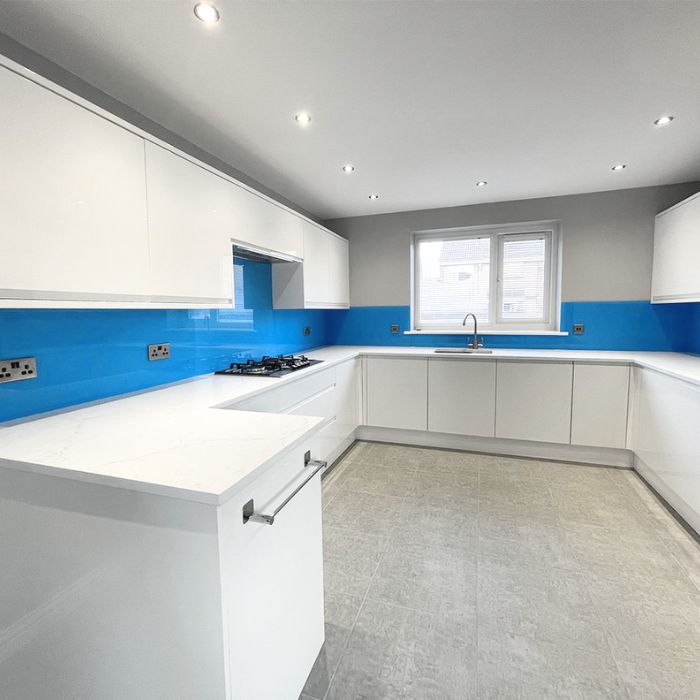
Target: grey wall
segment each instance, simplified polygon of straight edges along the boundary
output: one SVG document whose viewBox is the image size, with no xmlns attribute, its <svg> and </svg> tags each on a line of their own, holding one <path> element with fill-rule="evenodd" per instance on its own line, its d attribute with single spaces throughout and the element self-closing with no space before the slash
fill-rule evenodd
<svg viewBox="0 0 700 700">
<path fill-rule="evenodd" d="M 556 197 L 338 219 L 326 222 L 326 226 L 350 240 L 351 306 L 409 305 L 409 253 L 411 233 L 420 230 L 553 219 L 561 220 L 563 240 L 562 301 L 619 301 L 649 299 L 650 293 L 654 215 L 699 190 L 700 183 L 681 184 Z"/>
</svg>

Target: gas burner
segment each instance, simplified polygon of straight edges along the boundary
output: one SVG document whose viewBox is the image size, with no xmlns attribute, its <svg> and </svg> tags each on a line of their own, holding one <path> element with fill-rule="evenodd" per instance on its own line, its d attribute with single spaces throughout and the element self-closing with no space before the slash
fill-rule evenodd
<svg viewBox="0 0 700 700">
<path fill-rule="evenodd" d="M 232 363 L 229 368 L 215 372 L 216 374 L 229 375 L 239 375 L 260 376 L 279 377 L 294 371 L 300 370 L 323 361 L 311 359 L 303 355 L 299 356 L 287 355 L 279 355 L 277 356 L 264 356 L 258 360 L 248 360 L 244 363 Z"/>
</svg>

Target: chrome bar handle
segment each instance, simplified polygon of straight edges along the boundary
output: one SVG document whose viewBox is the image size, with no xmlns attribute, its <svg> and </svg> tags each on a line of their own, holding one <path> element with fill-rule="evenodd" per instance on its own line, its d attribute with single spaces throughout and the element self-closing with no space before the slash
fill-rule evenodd
<svg viewBox="0 0 700 700">
<path fill-rule="evenodd" d="M 305 467 L 312 467 L 313 471 L 306 478 L 273 512 L 271 515 L 258 513 L 255 513 L 254 506 L 254 499 L 250 499 L 243 507 L 243 524 L 251 521 L 269 525 L 274 524 L 275 518 L 279 513 L 318 473 L 327 467 L 327 462 L 320 460 L 311 460 L 306 463 Z"/>
</svg>

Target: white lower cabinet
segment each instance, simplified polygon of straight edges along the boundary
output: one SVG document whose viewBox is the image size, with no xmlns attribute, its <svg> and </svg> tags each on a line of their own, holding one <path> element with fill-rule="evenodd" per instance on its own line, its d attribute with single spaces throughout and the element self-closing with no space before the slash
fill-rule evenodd
<svg viewBox="0 0 700 700">
<path fill-rule="evenodd" d="M 681 515 L 696 531 L 700 531 L 700 386 L 649 370 L 634 368 L 632 387 L 633 394 L 630 439 L 630 448 L 636 453 L 637 469 L 650 483 Z"/>
<path fill-rule="evenodd" d="M 497 364 L 496 423 L 496 437 L 545 442 L 570 443 L 573 363 L 500 361 Z"/>
<path fill-rule="evenodd" d="M 242 522 L 243 505 L 252 497 L 256 513 L 270 513 L 307 478 L 305 471 L 314 467 L 304 467 L 303 449 L 298 449 L 219 509 L 219 533 L 225 634 L 228 644 L 228 663 L 231 699 L 280 700 L 297 700 L 324 640 L 322 523 L 320 473 L 307 483 L 276 516 L 272 526 L 252 521 Z"/>
<path fill-rule="evenodd" d="M 628 365 L 612 365 L 586 364 L 575 362 L 574 367 L 573 395 L 571 430 L 571 444 L 616 448 L 624 448 L 626 444 L 630 371 Z"/>
<path fill-rule="evenodd" d="M 427 431 L 427 388 L 428 362 L 427 358 L 381 357 L 367 357 L 366 362 L 366 424 L 371 426 Z"/>
<path fill-rule="evenodd" d="M 347 448 L 353 439 L 361 418 L 361 366 L 359 358 L 353 359 L 314 373 L 310 376 L 287 382 L 278 388 L 274 388 L 259 395 L 237 403 L 231 407 L 240 410 L 293 414 L 324 417 L 329 419 L 329 423 L 317 434 L 317 458 L 332 462 Z"/>
<path fill-rule="evenodd" d="M 496 360 L 466 359 L 430 358 L 428 366 L 428 431 L 487 437 L 495 436 Z"/>
</svg>

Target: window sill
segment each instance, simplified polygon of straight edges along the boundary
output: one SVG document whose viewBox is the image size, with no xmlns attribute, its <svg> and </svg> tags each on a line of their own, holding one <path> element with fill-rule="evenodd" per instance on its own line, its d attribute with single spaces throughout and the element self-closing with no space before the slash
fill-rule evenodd
<svg viewBox="0 0 700 700">
<path fill-rule="evenodd" d="M 483 336 L 503 335 L 508 336 L 568 336 L 570 333 L 563 331 L 539 330 L 488 330 L 479 330 L 478 335 Z M 402 332 L 407 335 L 457 335 L 474 336 L 473 331 L 449 330 L 411 330 Z"/>
</svg>

